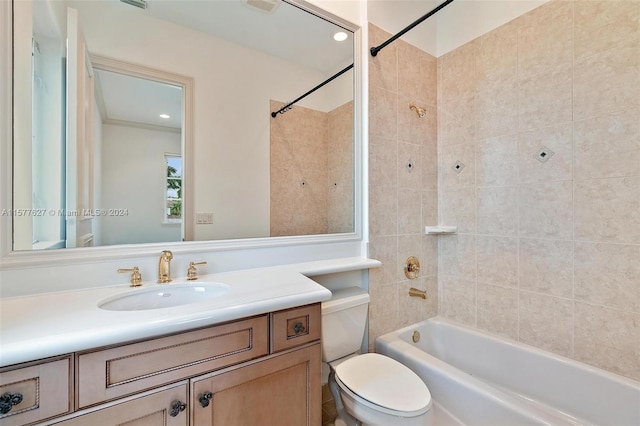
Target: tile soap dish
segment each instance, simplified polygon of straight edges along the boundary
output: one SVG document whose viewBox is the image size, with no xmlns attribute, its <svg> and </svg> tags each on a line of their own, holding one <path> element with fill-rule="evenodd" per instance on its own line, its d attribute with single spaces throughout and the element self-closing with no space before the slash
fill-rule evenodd
<svg viewBox="0 0 640 426">
<path fill-rule="evenodd" d="M 456 234 L 457 232 L 457 226 L 425 226 L 425 234 L 429 235 L 444 234 Z"/>
</svg>

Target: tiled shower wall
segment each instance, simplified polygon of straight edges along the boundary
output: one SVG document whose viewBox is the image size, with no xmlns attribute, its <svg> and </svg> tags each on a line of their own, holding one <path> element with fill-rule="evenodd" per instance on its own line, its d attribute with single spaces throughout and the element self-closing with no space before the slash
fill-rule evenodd
<svg viewBox="0 0 640 426">
<path fill-rule="evenodd" d="M 444 225 L 458 225 L 459 235 L 439 237 L 440 314 L 566 356 L 636 379 L 640 379 L 640 1 L 552 1 L 438 59 L 439 222 Z"/>
<path fill-rule="evenodd" d="M 383 267 L 370 270 L 369 283 L 371 299 L 369 314 L 369 343 L 371 349 L 377 336 L 435 315 L 437 311 L 438 290 L 437 285 L 437 237 L 423 235 L 423 226 L 436 224 L 437 218 L 437 88 L 436 84 L 437 66 L 436 58 L 400 40 L 389 45 L 374 58 L 369 57 L 369 196 L 370 256 L 383 262 Z M 404 276 L 403 264 L 410 255 L 418 257 L 421 264 L 420 278 L 410 281 Z M 379 45 L 392 35 L 371 24 L 369 28 L 369 45 Z M 410 287 L 426 290 L 429 296 L 427 300 L 409 297 L 408 292 Z M 427 110 L 425 118 L 420 118 L 408 106 L 412 101 Z"/>
<path fill-rule="evenodd" d="M 345 232 L 353 232 L 353 102 L 348 102 L 327 113 L 298 106 L 270 121 L 270 194 L 270 236 L 306 235 Z M 271 100 L 270 111 L 279 110 L 285 103 Z"/>
</svg>

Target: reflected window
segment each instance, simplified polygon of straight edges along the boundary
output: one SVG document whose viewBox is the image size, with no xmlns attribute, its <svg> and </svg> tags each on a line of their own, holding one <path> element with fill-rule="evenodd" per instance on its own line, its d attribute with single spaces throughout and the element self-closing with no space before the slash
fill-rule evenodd
<svg viewBox="0 0 640 426">
<path fill-rule="evenodd" d="M 165 154 L 166 174 L 166 179 L 165 204 L 166 208 L 165 215 L 165 220 L 168 222 L 181 222 L 182 218 L 182 190 L 183 186 L 182 173 L 182 160 L 181 156 L 172 154 Z"/>
</svg>

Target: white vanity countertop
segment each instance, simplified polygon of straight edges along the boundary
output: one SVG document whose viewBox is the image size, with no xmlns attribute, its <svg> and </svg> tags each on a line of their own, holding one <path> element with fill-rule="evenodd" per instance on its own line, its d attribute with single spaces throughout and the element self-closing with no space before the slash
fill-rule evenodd
<svg viewBox="0 0 640 426">
<path fill-rule="evenodd" d="M 380 267 L 380 261 L 357 257 L 287 265 L 214 274 L 201 275 L 200 281 L 214 281 L 227 284 L 230 288 L 224 296 L 184 305 L 166 308 L 132 311 L 111 311 L 98 308 L 98 303 L 104 299 L 127 292 L 156 287 L 163 290 L 170 288 L 171 284 L 143 283 L 143 287 L 131 288 L 127 284 L 74 291 L 42 294 L 22 297 L 0 299 L 0 366 L 4 366 L 98 347 L 177 332 L 279 310 L 328 300 L 331 296 L 330 291 L 306 276 L 325 274 Z M 186 278 L 174 278 L 174 282 L 186 282 Z"/>
</svg>

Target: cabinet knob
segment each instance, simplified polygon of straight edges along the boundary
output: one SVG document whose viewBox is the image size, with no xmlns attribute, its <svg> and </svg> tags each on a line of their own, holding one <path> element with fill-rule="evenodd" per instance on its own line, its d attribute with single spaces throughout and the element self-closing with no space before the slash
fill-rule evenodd
<svg viewBox="0 0 640 426">
<path fill-rule="evenodd" d="M 178 400 L 171 402 L 171 407 L 170 416 L 175 417 L 181 412 L 185 410 L 186 408 L 186 404 Z"/>
<path fill-rule="evenodd" d="M 302 322 L 296 322 L 294 325 L 293 329 L 294 333 L 298 334 L 303 332 L 305 331 L 305 327 Z"/>
<path fill-rule="evenodd" d="M 5 414 L 11 411 L 12 407 L 21 403 L 23 399 L 22 393 L 15 393 L 15 394 L 7 392 L 0 396 L 0 414 Z"/>
<path fill-rule="evenodd" d="M 211 400 L 213 396 L 211 392 L 206 392 L 201 395 L 200 394 L 199 401 L 200 403 L 203 408 L 207 407 L 210 403 L 210 399 Z"/>
</svg>

